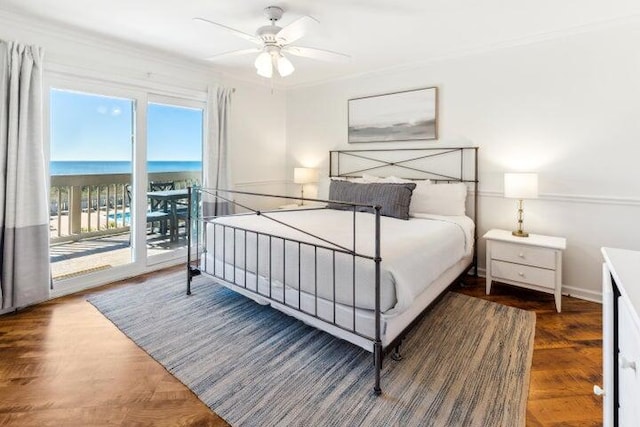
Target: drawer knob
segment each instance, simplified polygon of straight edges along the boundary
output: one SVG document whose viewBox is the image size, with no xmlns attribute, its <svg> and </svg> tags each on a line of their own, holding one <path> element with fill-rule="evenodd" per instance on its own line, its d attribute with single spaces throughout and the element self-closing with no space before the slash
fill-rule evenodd
<svg viewBox="0 0 640 427">
<path fill-rule="evenodd" d="M 524 253 L 520 252 L 522 253 L 520 253 L 517 255 L 521 258 L 524 258 Z"/>
<path fill-rule="evenodd" d="M 631 361 L 627 359 L 622 355 L 620 355 L 619 361 L 621 369 L 631 369 L 635 371 L 636 371 L 636 363 L 635 361 Z"/>
<path fill-rule="evenodd" d="M 605 391 L 600 387 L 596 385 L 593 386 L 593 391 L 595 395 L 600 396 L 605 395 Z"/>
<path fill-rule="evenodd" d="M 523 272 L 519 272 L 518 275 L 522 277 L 524 277 L 524 273 Z"/>
</svg>

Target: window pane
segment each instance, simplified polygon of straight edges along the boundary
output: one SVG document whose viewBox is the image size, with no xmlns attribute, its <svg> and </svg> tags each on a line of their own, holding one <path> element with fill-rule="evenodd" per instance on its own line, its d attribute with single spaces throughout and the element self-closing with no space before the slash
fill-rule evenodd
<svg viewBox="0 0 640 427">
<path fill-rule="evenodd" d="M 131 173 L 132 138 L 133 128 L 132 120 L 133 110 L 133 101 L 129 100 L 57 90 L 51 90 L 51 161 L 76 161 L 80 162 L 95 161 L 106 162 L 100 167 L 113 168 L 112 162 L 125 162 L 129 168 L 124 169 L 124 164 L 120 164 L 118 170 L 127 173 Z M 84 168 L 92 173 L 100 173 L 100 170 Z M 85 165 L 75 165 L 81 167 Z"/>
<path fill-rule="evenodd" d="M 147 128 L 147 166 L 149 187 L 148 200 L 148 228 L 147 232 L 148 256 L 153 256 L 186 246 L 185 226 L 186 212 L 186 187 L 201 182 L 202 162 L 203 110 L 172 105 L 150 103 L 147 110 L 148 121 Z M 158 221 L 153 220 L 160 217 Z"/>
<path fill-rule="evenodd" d="M 132 165 L 132 145 L 134 106 L 133 100 L 76 92 L 53 89 L 50 93 L 50 166 L 51 183 L 50 196 L 51 261 L 54 280 L 61 280 L 131 262 L 129 227 L 129 200 L 126 187 L 131 183 Z"/>
</svg>

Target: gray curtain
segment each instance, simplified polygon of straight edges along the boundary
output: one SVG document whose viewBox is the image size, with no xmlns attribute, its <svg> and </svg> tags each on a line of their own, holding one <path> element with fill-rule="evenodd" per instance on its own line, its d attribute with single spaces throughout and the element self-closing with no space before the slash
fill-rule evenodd
<svg viewBox="0 0 640 427">
<path fill-rule="evenodd" d="M 49 224 L 42 128 L 42 48 L 0 40 L 0 287 L 2 302 L 2 309 L 22 307 L 47 299 L 49 295 L 50 274 L 49 265 Z"/>
<path fill-rule="evenodd" d="M 204 151 L 204 188 L 219 189 L 231 190 L 230 170 L 228 161 L 229 139 L 229 120 L 231 105 L 231 99 L 234 89 L 218 87 L 209 89 L 208 95 L 209 129 L 208 141 Z M 217 215 L 227 215 L 234 211 L 232 204 L 220 199 L 216 200 L 203 194 L 203 212 L 204 216 Z M 233 199 L 233 194 L 221 192 L 221 196 L 227 199 Z"/>
</svg>

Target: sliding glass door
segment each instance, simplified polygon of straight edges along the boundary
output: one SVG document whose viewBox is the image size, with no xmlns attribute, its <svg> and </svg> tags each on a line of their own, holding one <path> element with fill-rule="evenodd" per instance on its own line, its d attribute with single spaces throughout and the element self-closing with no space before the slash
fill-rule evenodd
<svg viewBox="0 0 640 427">
<path fill-rule="evenodd" d="M 202 153 L 204 129 L 205 93 L 192 93 L 194 99 L 162 96 L 123 86 L 61 77 L 49 80 L 47 95 L 50 185 L 50 245 L 54 295 L 57 289 L 69 291 L 112 281 L 178 263 L 186 251 L 185 219 L 186 215 L 186 186 L 202 183 Z"/>
<path fill-rule="evenodd" d="M 146 212 L 147 231 L 146 229 L 147 256 L 150 262 L 162 261 L 181 254 L 186 246 L 186 242 L 187 186 L 202 183 L 203 112 L 205 107 L 201 103 L 190 101 L 155 97 L 147 106 L 147 190 L 148 208 Z"/>
<path fill-rule="evenodd" d="M 131 99 L 54 88 L 50 92 L 50 237 L 51 267 L 54 282 L 60 281 L 132 263 L 130 226 L 130 188 L 133 176 L 132 155 L 132 142 L 135 120 L 135 101 Z"/>
</svg>

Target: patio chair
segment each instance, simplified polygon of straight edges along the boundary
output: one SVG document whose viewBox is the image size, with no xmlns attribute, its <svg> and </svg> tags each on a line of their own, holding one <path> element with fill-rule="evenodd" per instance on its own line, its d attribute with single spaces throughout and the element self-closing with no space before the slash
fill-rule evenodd
<svg viewBox="0 0 640 427">
<path fill-rule="evenodd" d="M 162 181 L 149 181 L 149 191 L 160 191 L 175 190 L 175 181 L 160 182 Z M 169 212 L 169 207 L 167 201 L 163 201 L 154 199 L 150 199 L 150 205 L 151 211 L 160 211 Z M 160 226 L 162 227 L 161 231 L 164 235 L 167 230 L 167 225 L 166 221 Z"/>
<path fill-rule="evenodd" d="M 172 222 L 172 217 L 171 213 L 161 209 L 153 209 L 153 206 L 151 210 L 147 210 L 146 215 L 146 222 L 151 224 L 151 232 L 153 232 L 154 223 L 159 223 L 159 228 L 162 234 L 166 234 L 167 228 L 167 223 Z M 126 189 L 127 195 L 129 199 L 129 204 L 131 208 L 132 205 L 132 195 L 131 186 L 127 184 Z"/>
<path fill-rule="evenodd" d="M 175 182 L 173 181 L 164 182 L 154 181 L 149 181 L 149 191 L 160 191 L 175 190 Z M 165 201 L 153 200 L 152 198 L 151 203 L 151 209 L 152 211 L 161 209 L 168 212 L 167 202 Z"/>
<path fill-rule="evenodd" d="M 177 223 L 175 225 L 178 229 L 180 225 L 180 220 L 185 225 L 188 214 L 188 203 L 185 201 L 176 201 L 175 203 L 177 207 L 176 212 L 176 219 Z M 173 190 L 177 188 L 174 181 L 164 182 L 152 181 L 149 183 L 150 191 L 160 191 Z M 161 202 L 165 204 L 162 205 L 160 201 L 155 201 L 155 210 L 161 206 L 163 210 L 168 211 L 167 201 Z M 154 202 L 152 199 L 152 209 L 154 209 Z"/>
</svg>

